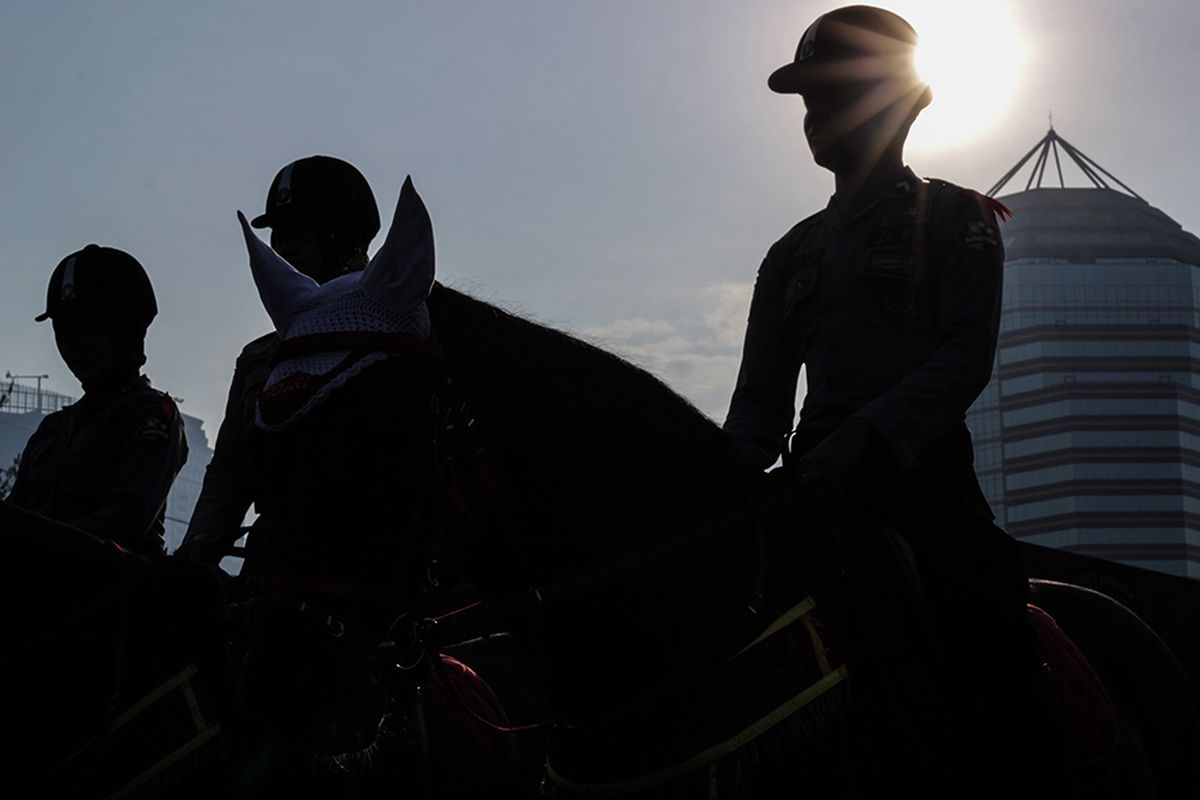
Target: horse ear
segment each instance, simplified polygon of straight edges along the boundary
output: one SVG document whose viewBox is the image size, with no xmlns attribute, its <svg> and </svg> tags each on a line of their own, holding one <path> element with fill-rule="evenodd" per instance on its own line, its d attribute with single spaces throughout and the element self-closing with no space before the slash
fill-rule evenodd
<svg viewBox="0 0 1200 800">
<path fill-rule="evenodd" d="M 402 186 L 391 225 L 383 244 L 362 273 L 360 285 L 365 294 L 377 301 L 397 310 L 411 310 L 427 298 L 434 280 L 434 245 L 432 225 L 427 209 L 408 176 Z"/>
<path fill-rule="evenodd" d="M 253 232 L 242 212 L 238 211 L 237 216 L 242 228 L 248 251 L 252 274 L 265 309 L 278 331 L 282 331 L 298 305 L 318 290 L 319 286 L 313 279 L 299 272 Z"/>
</svg>

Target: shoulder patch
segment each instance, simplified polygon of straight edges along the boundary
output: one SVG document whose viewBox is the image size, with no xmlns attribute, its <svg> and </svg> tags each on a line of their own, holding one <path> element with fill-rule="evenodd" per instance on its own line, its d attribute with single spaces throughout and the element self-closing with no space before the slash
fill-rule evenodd
<svg viewBox="0 0 1200 800">
<path fill-rule="evenodd" d="M 981 251 L 991 250 L 1001 244 L 1001 238 L 997 228 L 997 221 L 1006 222 L 1013 216 L 1013 212 L 1001 201 L 978 192 L 949 182 L 931 178 L 929 183 L 936 183 L 953 191 L 954 202 L 960 203 L 960 212 L 965 214 L 964 230 L 960 232 L 967 248 Z"/>
<path fill-rule="evenodd" d="M 155 415 L 149 415 L 144 418 L 141 427 L 140 434 L 143 438 L 153 440 L 170 440 L 170 426 L 168 422 L 159 416 Z"/>
<path fill-rule="evenodd" d="M 140 427 L 140 433 L 143 438 L 167 440 L 171 438 L 179 414 L 177 406 L 172 398 L 168 394 L 161 392 L 155 392 L 156 398 L 145 403 L 143 417 Z"/>
<path fill-rule="evenodd" d="M 974 219 L 968 219 L 965 223 L 965 243 L 968 248 L 980 251 L 991 250 L 999 244 L 999 236 L 993 225 L 988 220 Z"/>
</svg>

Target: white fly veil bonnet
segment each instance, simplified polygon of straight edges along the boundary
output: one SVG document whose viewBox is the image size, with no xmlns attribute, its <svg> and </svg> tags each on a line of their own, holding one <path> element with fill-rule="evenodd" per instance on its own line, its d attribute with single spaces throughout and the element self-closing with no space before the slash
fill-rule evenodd
<svg viewBox="0 0 1200 800">
<path fill-rule="evenodd" d="M 389 356 L 388 348 L 373 347 L 380 342 L 395 342 L 400 338 L 427 344 L 432 333 L 426 301 L 434 280 L 434 246 L 431 219 L 409 176 L 402 186 L 392 222 L 383 244 L 363 271 L 345 274 L 322 285 L 295 269 L 254 233 L 242 212 L 237 212 L 249 253 L 252 274 L 265 308 L 280 338 L 275 360 L 258 399 L 255 424 L 266 430 L 283 429 L 302 419 L 365 368 Z"/>
</svg>

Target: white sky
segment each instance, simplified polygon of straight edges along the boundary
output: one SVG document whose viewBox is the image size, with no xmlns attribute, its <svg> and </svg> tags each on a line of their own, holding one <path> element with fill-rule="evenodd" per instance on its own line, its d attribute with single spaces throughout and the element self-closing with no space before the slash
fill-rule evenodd
<svg viewBox="0 0 1200 800">
<path fill-rule="evenodd" d="M 806 24 L 836 3 L 774 0 L 544 0 L 385 2 L 0 2 L 0 371 L 50 374 L 48 387 L 75 395 L 79 388 L 58 357 L 48 325 L 36 325 L 50 271 L 62 257 L 90 242 L 127 249 L 146 266 L 159 296 L 160 314 L 150 330 L 148 374 L 216 435 L 234 359 L 242 344 L 270 328 L 251 281 L 233 212 L 259 212 L 272 176 L 285 162 L 318 152 L 355 163 L 371 181 L 386 220 L 404 176 L 411 173 L 434 218 L 441 281 L 604 343 L 649 367 L 719 420 L 732 390 L 751 283 L 763 252 L 796 221 L 825 205 L 833 180 L 810 161 L 801 133 L 802 103 L 767 91 L 766 74 L 791 58 Z M 918 172 L 986 189 L 1044 134 L 1050 109 L 1059 133 L 1191 231 L 1200 231 L 1200 161 L 1194 79 L 1200 72 L 1200 4 L 1187 0 L 994 1 L 1020 30 L 1024 59 L 1015 93 L 988 130 L 957 144 L 930 146 L 934 106 L 915 130 L 908 161 Z M 984 20 L 961 14 L 964 0 L 882 3 L 910 17 L 928 42 L 950 25 L 975 44 L 961 68 L 984 96 L 1003 97 L 1014 68 L 1001 59 Z"/>
</svg>

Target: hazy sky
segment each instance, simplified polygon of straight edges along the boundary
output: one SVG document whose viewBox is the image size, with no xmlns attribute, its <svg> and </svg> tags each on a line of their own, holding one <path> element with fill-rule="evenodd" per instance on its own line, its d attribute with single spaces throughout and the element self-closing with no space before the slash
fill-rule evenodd
<svg viewBox="0 0 1200 800">
<path fill-rule="evenodd" d="M 50 374 L 48 387 L 73 394 L 79 389 L 55 352 L 49 324 L 36 325 L 50 271 L 62 257 L 90 242 L 127 249 L 148 268 L 161 311 L 149 334 L 149 375 L 216 433 L 235 356 L 245 342 L 271 328 L 250 278 L 234 211 L 259 212 L 273 174 L 289 160 L 317 153 L 338 155 L 365 172 L 388 218 L 403 177 L 411 173 L 434 218 L 441 281 L 598 341 L 649 367 L 715 417 L 721 419 L 735 377 L 750 285 L 766 248 L 796 221 L 822 207 L 833 187 L 830 175 L 811 164 L 801 133 L 802 102 L 768 92 L 765 76 L 790 58 L 807 23 L 837 3 L 766 0 L 543 0 L 388 2 L 0 2 L 0 371 Z M 913 0 L 884 4 L 913 20 L 928 47 L 955 36 L 967 46 L 943 78 L 998 111 L 980 130 L 955 134 L 953 110 L 934 76 L 935 103 L 914 130 L 907 160 L 918 172 L 986 189 L 1044 134 L 1050 109 L 1058 132 L 1192 232 L 1200 232 L 1200 149 L 1194 77 L 1200 73 L 1200 4 L 1190 0 L 1055 0 Z M 1016 41 L 997 39 L 996 11 L 1012 23 Z"/>
</svg>

